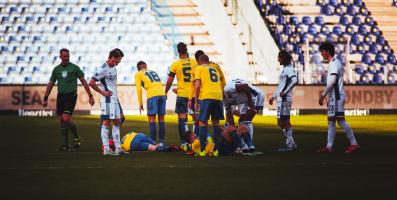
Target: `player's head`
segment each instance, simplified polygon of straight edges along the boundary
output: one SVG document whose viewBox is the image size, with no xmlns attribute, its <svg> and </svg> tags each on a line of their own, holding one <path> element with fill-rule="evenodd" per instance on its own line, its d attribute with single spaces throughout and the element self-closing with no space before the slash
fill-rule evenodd
<svg viewBox="0 0 397 200">
<path fill-rule="evenodd" d="M 113 49 L 113 50 L 109 52 L 109 54 L 107 64 L 111 67 L 115 66 L 119 63 L 117 63 L 120 59 L 122 57 L 121 55 L 121 51 L 119 50 Z"/>
<path fill-rule="evenodd" d="M 195 133 L 191 131 L 187 131 L 186 134 L 186 138 L 185 138 L 188 143 L 191 144 L 192 144 L 197 137 L 197 135 Z"/>
<path fill-rule="evenodd" d="M 292 58 L 292 57 L 287 51 L 283 50 L 281 50 L 278 55 L 278 61 L 280 64 L 281 65 L 285 66 L 291 64 Z"/>
<path fill-rule="evenodd" d="M 200 56 L 206 54 L 201 50 L 197 50 L 195 54 L 195 58 L 198 64 L 199 61 L 199 58 Z"/>
<path fill-rule="evenodd" d="M 116 48 L 112 50 L 118 51 L 119 51 L 119 52 L 121 56 L 117 61 L 116 65 L 118 65 L 121 61 L 124 56 L 124 54 L 119 48 Z"/>
<path fill-rule="evenodd" d="M 147 69 L 147 65 L 144 61 L 140 61 L 137 63 L 137 67 L 138 71 L 145 69 Z"/>
<path fill-rule="evenodd" d="M 324 60 L 328 60 L 329 58 L 334 56 L 335 52 L 335 48 L 334 45 L 328 42 L 324 42 L 326 43 L 321 44 L 319 48 L 321 55 L 322 56 Z"/>
<path fill-rule="evenodd" d="M 63 47 L 60 51 L 60 56 L 59 56 L 63 64 L 67 64 L 68 63 L 70 58 L 69 51 L 68 49 L 64 48 Z"/>
<path fill-rule="evenodd" d="M 187 45 L 185 43 L 181 42 L 180 41 L 177 45 L 177 50 L 179 55 L 187 55 Z"/>
<path fill-rule="evenodd" d="M 199 59 L 198 63 L 201 65 L 208 64 L 209 64 L 209 57 L 206 55 L 204 54 L 200 56 Z"/>
</svg>

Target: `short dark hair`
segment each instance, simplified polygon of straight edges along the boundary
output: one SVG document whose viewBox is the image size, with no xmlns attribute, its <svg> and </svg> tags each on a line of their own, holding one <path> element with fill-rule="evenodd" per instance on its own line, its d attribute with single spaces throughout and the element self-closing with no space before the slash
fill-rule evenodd
<svg viewBox="0 0 397 200">
<path fill-rule="evenodd" d="M 147 64 L 143 61 L 140 61 L 138 62 L 136 68 L 137 66 L 138 72 L 140 70 L 139 66 L 145 64 L 145 65 Z"/>
<path fill-rule="evenodd" d="M 116 48 L 112 50 L 118 51 L 119 51 L 119 52 L 122 58 L 123 56 L 124 58 L 124 54 L 119 48 Z"/>
<path fill-rule="evenodd" d="M 60 54 L 63 52 L 68 52 L 69 54 L 69 50 L 65 48 L 63 48 L 60 50 Z"/>
<path fill-rule="evenodd" d="M 324 51 L 328 52 L 331 56 L 334 56 L 335 52 L 335 48 L 334 45 L 328 42 L 324 42 L 326 43 L 321 44 L 320 49 L 319 47 L 320 51 Z"/>
<path fill-rule="evenodd" d="M 195 57 L 198 62 L 200 56 L 206 54 L 201 50 L 197 50 L 195 54 Z"/>
<path fill-rule="evenodd" d="M 209 57 L 206 55 L 204 54 L 199 57 L 199 60 L 202 64 L 204 62 L 205 63 L 209 63 Z"/>
<path fill-rule="evenodd" d="M 187 52 L 187 45 L 185 43 L 181 42 L 180 41 L 177 45 L 177 48 L 178 54 L 186 54 Z"/>
<path fill-rule="evenodd" d="M 114 58 L 118 58 L 122 57 L 120 51 L 115 49 L 114 48 L 111 52 L 110 50 L 109 57 L 109 58 L 114 57 Z"/>
<path fill-rule="evenodd" d="M 285 50 L 281 50 L 278 55 L 285 59 L 285 62 L 286 60 L 287 64 L 290 64 L 292 60 L 292 55 L 291 57 L 290 53 Z"/>
</svg>

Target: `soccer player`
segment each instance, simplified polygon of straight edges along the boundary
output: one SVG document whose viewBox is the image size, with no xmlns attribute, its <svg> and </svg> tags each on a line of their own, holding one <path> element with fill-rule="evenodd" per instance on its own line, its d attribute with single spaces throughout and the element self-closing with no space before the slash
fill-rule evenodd
<svg viewBox="0 0 397 200">
<path fill-rule="evenodd" d="M 125 117 L 123 111 L 123 110 L 119 101 L 118 102 L 120 111 L 120 115 L 121 121 L 120 126 L 124 123 L 125 119 Z M 124 54 L 119 48 L 115 48 L 114 50 L 119 51 L 119 52 L 121 56 L 117 61 L 116 64 L 116 66 L 119 64 L 124 56 Z"/>
<path fill-rule="evenodd" d="M 201 55 L 199 58 L 199 65 L 195 70 L 195 110 L 200 113 L 198 118 L 199 122 L 199 135 L 201 147 L 201 151 L 198 156 L 206 156 L 204 149 L 206 144 L 207 136 L 207 122 L 210 116 L 212 121 L 213 131 L 213 137 L 215 145 L 215 149 L 213 155 L 218 157 L 219 153 L 218 148 L 220 143 L 220 139 L 221 129 L 219 124 L 219 120 L 223 120 L 224 118 L 223 101 L 222 103 L 223 97 L 219 72 L 214 68 L 209 65 L 209 59 L 207 55 Z M 198 101 L 198 100 L 200 100 L 200 106 Z"/>
<path fill-rule="evenodd" d="M 147 151 L 164 152 L 169 151 L 169 147 L 167 146 L 161 146 L 157 144 L 156 143 L 156 142 L 144 134 L 143 133 L 129 132 L 122 138 L 121 143 L 121 148 L 122 148 L 124 152 L 137 151 Z"/>
<path fill-rule="evenodd" d="M 70 129 L 72 133 L 74 138 L 73 141 L 73 148 L 80 148 L 80 138 L 78 134 L 76 125 L 71 120 L 74 109 L 76 104 L 77 98 L 77 79 L 79 79 L 83 86 L 89 97 L 89 103 L 92 107 L 94 105 L 95 101 L 88 85 L 84 78 L 84 74 L 78 66 L 74 64 L 69 61 L 70 57 L 69 50 L 64 48 L 60 50 L 60 55 L 61 63 L 54 68 L 48 84 L 46 90 L 43 102 L 43 107 L 47 107 L 48 103 L 48 98 L 55 83 L 58 81 L 58 91 L 56 103 L 56 112 L 58 116 L 60 124 L 60 129 L 63 140 L 63 144 L 60 148 L 61 151 L 68 151 L 72 148 L 69 145 L 68 133 Z"/>
<path fill-rule="evenodd" d="M 223 91 L 223 87 L 224 88 L 226 84 L 226 80 L 225 79 L 224 74 L 220 66 L 216 63 L 212 61 L 210 61 L 209 64 L 209 66 L 214 67 L 218 72 L 220 76 L 220 81 L 222 89 Z M 198 64 L 198 60 L 200 56 L 205 54 L 202 50 L 198 50 L 197 52 L 196 50 L 195 57 Z"/>
<path fill-rule="evenodd" d="M 117 73 L 116 66 L 118 62 L 121 57 L 120 51 L 116 50 L 112 50 L 109 54 L 107 61 L 101 66 L 91 79 L 89 83 L 90 86 L 101 95 L 100 99 L 101 119 L 102 123 L 101 128 L 101 137 L 104 148 L 103 155 L 119 155 L 123 153 L 120 147 L 120 125 L 121 121 L 120 114 L 120 107 L 117 95 Z M 113 122 L 112 133 L 113 140 L 115 145 L 115 151 L 111 151 L 109 144 L 109 130 L 112 122 Z M 101 83 L 100 87 L 95 83 L 99 81 Z"/>
<path fill-rule="evenodd" d="M 180 42 L 177 46 L 179 57 L 179 59 L 172 63 L 169 74 L 168 73 L 168 78 L 165 89 L 165 94 L 167 94 L 176 75 L 177 81 L 177 97 L 176 102 L 175 111 L 178 115 L 178 129 L 181 142 L 180 148 L 187 152 L 188 148 L 188 145 L 185 139 L 187 128 L 187 124 L 188 124 L 187 120 L 188 106 L 188 99 L 190 86 L 192 78 L 191 79 L 192 72 L 197 64 L 195 60 L 188 57 L 187 48 L 186 44 Z"/>
<path fill-rule="evenodd" d="M 360 148 L 356 140 L 352 130 L 345 120 L 344 114 L 345 94 L 344 88 L 343 77 L 344 70 L 341 61 L 334 55 L 335 51 L 335 47 L 329 43 L 323 43 L 320 47 L 320 51 L 323 59 L 329 63 L 328 70 L 327 79 L 327 83 L 326 87 L 324 91 L 320 96 L 319 100 L 319 104 L 322 105 L 325 98 L 328 93 L 328 130 L 327 145 L 323 148 L 319 149 L 318 152 L 323 152 L 328 153 L 333 151 L 333 145 L 334 139 L 336 132 L 336 122 L 345 131 L 346 135 L 350 142 L 350 144 L 345 151 L 345 153 L 352 153 Z"/>
<path fill-rule="evenodd" d="M 279 148 L 278 151 L 292 151 L 297 148 L 297 146 L 293 138 L 293 132 L 290 121 L 290 113 L 292 102 L 292 91 L 294 87 L 297 82 L 297 78 L 291 62 L 292 61 L 292 57 L 287 51 L 283 50 L 278 53 L 278 60 L 280 65 L 284 66 L 279 79 L 279 83 L 277 88 L 273 95 L 269 100 L 269 104 L 272 105 L 274 100 L 277 100 L 277 119 L 278 125 L 282 130 L 283 133 L 286 137 L 286 142 L 285 147 Z"/>
<path fill-rule="evenodd" d="M 240 79 L 234 79 L 229 81 L 224 88 L 224 97 L 223 101 L 225 105 L 226 111 L 226 117 L 227 121 L 230 125 L 234 125 L 233 113 L 239 117 L 239 124 L 248 126 L 250 137 L 253 139 L 253 129 L 252 120 L 256 114 L 262 111 L 264 106 L 264 92 L 259 88 L 252 85 L 247 81 Z M 251 146 L 244 145 L 243 149 L 246 150 L 255 151 L 255 147 L 253 145 Z"/>
<path fill-rule="evenodd" d="M 162 146 L 164 145 L 165 131 L 165 124 L 164 119 L 166 103 L 166 98 L 164 88 L 159 76 L 155 71 L 149 70 L 147 68 L 147 64 L 140 60 L 137 64 L 138 71 L 135 75 L 136 87 L 138 96 L 139 106 L 140 112 L 144 110 L 142 100 L 142 87 L 144 87 L 147 93 L 147 113 L 149 122 L 150 132 L 150 136 L 153 141 L 156 141 L 157 130 L 156 123 L 156 115 L 158 115 L 159 135 L 159 145 Z"/>
</svg>

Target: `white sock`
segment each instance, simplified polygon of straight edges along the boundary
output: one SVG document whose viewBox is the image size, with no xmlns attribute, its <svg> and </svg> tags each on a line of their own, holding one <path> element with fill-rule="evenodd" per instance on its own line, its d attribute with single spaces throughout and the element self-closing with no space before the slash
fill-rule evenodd
<svg viewBox="0 0 397 200">
<path fill-rule="evenodd" d="M 286 146 L 290 147 L 294 147 L 292 146 L 296 144 L 295 143 L 294 140 L 292 136 L 293 134 L 292 127 L 288 128 L 286 130 L 286 138 L 287 136 L 286 142 Z"/>
<path fill-rule="evenodd" d="M 113 125 L 112 130 L 112 135 L 115 146 L 115 149 L 118 149 L 119 151 L 120 147 L 120 126 Z"/>
<path fill-rule="evenodd" d="M 248 127 L 250 136 L 251 136 L 251 140 L 253 140 L 253 126 L 251 121 L 246 121 L 246 126 Z"/>
<path fill-rule="evenodd" d="M 186 133 L 188 131 L 189 131 L 188 119 L 186 119 L 185 126 Z"/>
<path fill-rule="evenodd" d="M 328 148 L 332 148 L 336 132 L 336 125 L 335 121 L 328 121 L 328 131 L 327 142 L 327 146 Z"/>
<path fill-rule="evenodd" d="M 342 128 L 344 129 L 346 135 L 349 140 L 351 145 L 357 145 L 357 142 L 355 138 L 354 134 L 350 126 L 348 125 L 346 121 L 338 121 L 338 125 Z"/>
<path fill-rule="evenodd" d="M 101 135 L 102 141 L 104 148 L 105 151 L 110 151 L 109 142 L 109 135 L 108 137 L 109 132 L 109 128 L 103 125 L 102 124 L 101 131 Z"/>
</svg>

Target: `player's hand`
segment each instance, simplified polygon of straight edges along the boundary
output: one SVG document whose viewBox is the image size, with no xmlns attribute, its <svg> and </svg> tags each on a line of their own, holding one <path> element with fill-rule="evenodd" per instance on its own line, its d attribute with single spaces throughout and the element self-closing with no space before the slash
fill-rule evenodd
<svg viewBox="0 0 397 200">
<path fill-rule="evenodd" d="M 139 108 L 140 115 L 142 112 L 143 111 L 144 111 L 143 105 L 140 105 Z"/>
<path fill-rule="evenodd" d="M 286 96 L 286 93 L 285 92 L 281 92 L 280 95 L 280 97 L 282 97 Z"/>
<path fill-rule="evenodd" d="M 272 96 L 269 100 L 269 104 L 272 105 L 273 105 L 273 101 L 276 99 L 273 97 Z"/>
<path fill-rule="evenodd" d="M 110 91 L 103 91 L 101 94 L 104 96 L 108 97 L 112 96 L 112 92 Z"/>
<path fill-rule="evenodd" d="M 89 99 L 89 103 L 92 107 L 95 103 L 95 101 L 92 95 L 91 97 L 90 95 Z"/>
<path fill-rule="evenodd" d="M 42 105 L 43 107 L 47 107 L 48 103 L 48 101 L 46 100 L 44 100 Z"/>
<path fill-rule="evenodd" d="M 200 112 L 199 111 L 199 106 L 197 100 L 195 103 L 195 107 L 194 108 L 196 113 Z"/>
<path fill-rule="evenodd" d="M 192 100 L 188 100 L 188 108 L 193 109 L 192 106 Z"/>
<path fill-rule="evenodd" d="M 321 95 L 319 99 L 319 105 L 321 105 L 322 107 L 323 103 L 323 102 L 325 98 L 325 96 Z"/>
<path fill-rule="evenodd" d="M 173 88 L 172 90 L 176 95 L 177 93 L 177 88 Z"/>
</svg>

